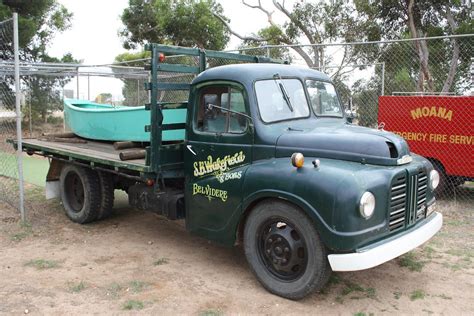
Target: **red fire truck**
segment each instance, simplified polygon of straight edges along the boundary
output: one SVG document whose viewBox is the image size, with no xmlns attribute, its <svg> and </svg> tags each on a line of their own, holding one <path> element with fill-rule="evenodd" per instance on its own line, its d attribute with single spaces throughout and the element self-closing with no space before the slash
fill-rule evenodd
<svg viewBox="0 0 474 316">
<path fill-rule="evenodd" d="M 456 186 L 460 185 L 467 181 L 474 181 L 474 96 L 380 96 L 379 101 L 378 123 L 386 130 L 393 132 L 405 138 L 409 144 L 411 151 L 428 158 L 441 175 L 441 180 L 438 189 L 442 193 L 451 190 Z"/>
</svg>

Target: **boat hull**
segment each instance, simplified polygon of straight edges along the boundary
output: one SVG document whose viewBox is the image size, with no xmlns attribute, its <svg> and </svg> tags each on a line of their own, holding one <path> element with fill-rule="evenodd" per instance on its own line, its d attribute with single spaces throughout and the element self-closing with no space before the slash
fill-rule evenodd
<svg viewBox="0 0 474 316">
<path fill-rule="evenodd" d="M 150 133 L 145 131 L 145 126 L 150 124 L 150 111 L 145 110 L 144 106 L 137 107 L 119 106 L 115 106 L 104 104 L 99 104 L 83 100 L 68 99 L 64 101 L 64 112 L 66 125 L 70 128 L 72 132 L 81 137 L 90 139 L 108 141 L 125 141 L 150 142 Z M 163 111 L 164 120 L 163 124 L 185 123 L 186 119 L 186 109 L 167 109 Z M 175 141 L 184 140 L 185 134 L 185 129 L 175 130 L 163 131 L 162 138 L 163 141 Z"/>
</svg>

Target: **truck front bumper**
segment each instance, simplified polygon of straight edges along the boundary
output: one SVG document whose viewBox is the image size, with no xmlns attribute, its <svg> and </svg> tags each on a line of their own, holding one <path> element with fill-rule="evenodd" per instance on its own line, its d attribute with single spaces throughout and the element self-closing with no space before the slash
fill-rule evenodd
<svg viewBox="0 0 474 316">
<path fill-rule="evenodd" d="M 443 220 L 441 213 L 435 212 L 426 222 L 410 231 L 400 236 L 395 236 L 394 239 L 387 241 L 382 241 L 374 245 L 359 249 L 356 253 L 338 254 L 332 254 L 328 255 L 328 260 L 333 271 L 353 271 L 362 270 L 374 267 L 393 259 L 419 246 L 427 241 L 435 235 L 440 230 Z"/>
</svg>

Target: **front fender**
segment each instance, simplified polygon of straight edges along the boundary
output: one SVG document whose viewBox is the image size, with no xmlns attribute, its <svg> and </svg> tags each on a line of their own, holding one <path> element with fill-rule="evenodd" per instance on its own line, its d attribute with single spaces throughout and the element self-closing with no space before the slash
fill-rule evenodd
<svg viewBox="0 0 474 316">
<path fill-rule="evenodd" d="M 311 163 L 306 162 L 302 168 L 296 168 L 292 166 L 288 158 L 275 158 L 270 160 L 253 163 L 246 173 L 243 188 L 242 214 L 241 219 L 246 216 L 246 212 L 257 202 L 267 198 L 277 198 L 289 201 L 299 207 L 312 219 L 319 234 L 324 244 L 332 251 L 348 251 L 354 249 L 370 239 L 377 238 L 386 228 L 386 206 L 388 188 L 391 178 L 398 167 L 387 168 L 383 166 L 365 165 L 359 163 L 330 159 L 320 159 L 320 166 L 316 169 Z M 379 200 L 377 214 L 367 221 L 358 214 L 358 205 L 360 197 L 369 188 L 376 189 Z M 306 157 L 307 161 L 314 158 Z"/>
<path fill-rule="evenodd" d="M 331 248 L 336 249 L 340 247 L 340 242 L 335 238 L 338 234 L 333 225 L 334 213 L 338 188 L 347 178 L 351 178 L 354 171 L 360 168 L 360 164 L 350 163 L 327 159 L 321 159 L 321 166 L 315 169 L 312 164 L 307 162 L 302 168 L 294 168 L 288 158 L 274 158 L 274 159 L 257 162 L 253 164 L 246 173 L 243 188 L 243 201 L 242 208 L 245 212 L 255 203 L 266 198 L 277 198 L 286 200 L 301 208 L 313 221 L 325 245 Z"/>
</svg>

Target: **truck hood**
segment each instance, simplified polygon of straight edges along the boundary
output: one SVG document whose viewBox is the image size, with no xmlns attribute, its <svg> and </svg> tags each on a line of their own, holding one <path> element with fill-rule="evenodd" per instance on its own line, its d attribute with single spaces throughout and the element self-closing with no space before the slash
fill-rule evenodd
<svg viewBox="0 0 474 316">
<path fill-rule="evenodd" d="M 345 160 L 378 165 L 398 165 L 411 162 L 409 147 L 404 139 L 392 133 L 381 130 L 373 129 L 345 124 L 331 127 L 319 127 L 307 130 L 299 130 L 295 128 L 289 128 L 279 136 L 276 146 L 276 157 L 288 157 L 295 152 L 301 152 L 306 156 Z"/>
</svg>

